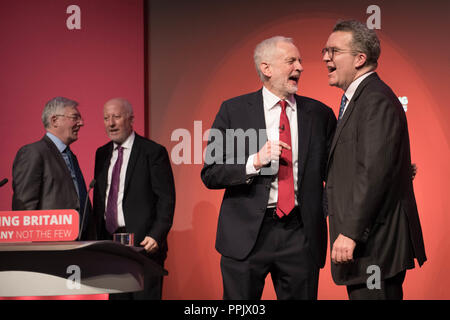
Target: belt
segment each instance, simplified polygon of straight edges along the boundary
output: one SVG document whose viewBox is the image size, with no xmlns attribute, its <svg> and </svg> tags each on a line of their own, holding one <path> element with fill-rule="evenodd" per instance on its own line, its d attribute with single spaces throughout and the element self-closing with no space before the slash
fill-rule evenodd
<svg viewBox="0 0 450 320">
<path fill-rule="evenodd" d="M 288 214 L 290 215 L 286 215 L 280 218 L 276 213 L 276 208 L 267 208 L 265 212 L 265 217 L 271 218 L 276 221 L 281 221 L 279 222 L 291 220 L 294 217 L 298 217 L 296 218 L 301 219 L 300 212 L 298 206 L 297 206 Z"/>
</svg>

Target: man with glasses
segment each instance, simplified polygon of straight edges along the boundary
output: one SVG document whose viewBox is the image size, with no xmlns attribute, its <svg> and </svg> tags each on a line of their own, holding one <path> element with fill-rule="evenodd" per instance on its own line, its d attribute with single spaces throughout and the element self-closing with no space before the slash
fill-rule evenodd
<svg viewBox="0 0 450 320">
<path fill-rule="evenodd" d="M 339 285 L 346 285 L 350 299 L 403 299 L 402 285 L 407 269 L 415 268 L 414 257 L 421 266 L 426 260 L 423 239 L 412 183 L 410 148 L 406 115 L 396 95 L 375 73 L 380 55 L 380 44 L 376 33 L 358 21 L 343 21 L 336 24 L 322 52 L 323 58 L 328 70 L 328 83 L 345 91 L 341 101 L 337 127 L 328 159 L 326 192 L 328 200 L 328 210 L 330 226 L 331 268 L 334 281 Z"/>
<path fill-rule="evenodd" d="M 46 104 L 42 114 L 42 120 L 46 133 L 42 139 L 34 143 L 26 145 L 19 149 L 13 163 L 13 191 L 12 210 L 19 210 L 74 209 L 83 214 L 85 201 L 87 196 L 86 185 L 76 157 L 70 149 L 70 145 L 78 139 L 79 130 L 85 124 L 77 108 L 78 102 L 62 97 L 55 97 Z M 88 232 L 90 206 L 90 202 L 86 211 L 86 215 L 81 233 L 81 239 L 91 238 L 91 227 Z"/>
</svg>

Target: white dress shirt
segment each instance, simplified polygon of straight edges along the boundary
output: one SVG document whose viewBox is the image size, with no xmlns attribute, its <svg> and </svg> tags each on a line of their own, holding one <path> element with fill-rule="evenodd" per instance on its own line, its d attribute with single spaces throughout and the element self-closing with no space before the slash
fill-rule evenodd
<svg viewBox="0 0 450 320">
<path fill-rule="evenodd" d="M 123 160 L 120 172 L 120 179 L 118 195 L 118 209 L 117 213 L 118 223 L 118 227 L 124 227 L 125 223 L 122 203 L 123 201 L 125 182 L 126 172 L 127 170 L 131 152 L 135 137 L 135 133 L 133 131 L 128 138 L 124 142 L 121 146 L 123 147 Z M 111 183 L 112 175 L 113 168 L 117 160 L 118 156 L 118 149 L 119 145 L 113 142 L 113 151 L 109 166 L 107 183 L 105 205 L 105 209 L 107 208 L 107 204 L 110 187 Z"/>
<path fill-rule="evenodd" d="M 264 86 L 262 92 L 263 98 L 264 112 L 267 135 L 269 141 L 275 141 L 279 140 L 279 127 L 281 111 L 280 99 L 266 88 Z M 298 139 L 297 110 L 296 100 L 292 94 L 287 100 L 286 114 L 289 121 L 291 134 L 291 141 L 290 145 L 292 153 L 294 188 L 295 193 L 297 196 L 298 162 Z M 276 207 L 278 196 L 278 179 L 276 175 L 275 178 L 272 182 L 270 191 L 269 200 L 267 207 L 271 208 Z M 260 170 L 256 170 L 253 165 L 255 154 L 249 156 L 246 166 L 246 172 L 247 176 L 253 176 L 259 173 Z M 274 167 L 278 167 L 278 162 L 271 165 Z M 299 205 L 298 204 L 296 195 L 295 205 Z"/>
</svg>

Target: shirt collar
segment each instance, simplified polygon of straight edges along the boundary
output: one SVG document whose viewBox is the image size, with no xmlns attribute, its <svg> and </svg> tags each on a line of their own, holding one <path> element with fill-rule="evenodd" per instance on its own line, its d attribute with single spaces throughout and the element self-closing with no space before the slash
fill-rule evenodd
<svg viewBox="0 0 450 320">
<path fill-rule="evenodd" d="M 133 130 L 132 132 L 128 137 L 121 145 L 124 149 L 131 149 L 133 145 L 135 137 L 135 134 Z M 112 150 L 116 150 L 119 146 L 118 144 L 114 142 L 114 149 Z"/>
<path fill-rule="evenodd" d="M 373 71 L 366 73 L 354 80 L 347 89 L 345 93 L 345 95 L 347 99 L 347 101 L 349 101 L 351 100 L 359 85 L 363 80 L 373 73 L 375 72 Z"/>
<path fill-rule="evenodd" d="M 264 86 L 263 87 L 262 91 L 264 108 L 268 110 L 272 109 L 273 108 L 279 104 L 280 100 L 280 98 L 278 97 L 269 90 Z M 294 112 L 296 109 L 296 104 L 295 100 L 294 95 L 290 95 L 286 100 L 288 104 L 288 106 L 292 108 Z"/>
<path fill-rule="evenodd" d="M 46 134 L 49 139 L 55 144 L 60 153 L 63 153 L 68 146 L 63 143 L 60 139 L 53 134 L 47 131 Z"/>
</svg>

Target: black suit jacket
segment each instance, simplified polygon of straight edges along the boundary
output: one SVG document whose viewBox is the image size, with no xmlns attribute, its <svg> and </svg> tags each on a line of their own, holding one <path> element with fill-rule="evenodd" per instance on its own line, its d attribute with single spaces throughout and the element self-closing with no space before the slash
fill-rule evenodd
<svg viewBox="0 0 450 320">
<path fill-rule="evenodd" d="M 161 254 L 165 257 L 167 249 L 167 235 L 172 225 L 175 206 L 175 191 L 173 175 L 167 151 L 163 146 L 136 134 L 132 148 L 126 173 L 124 195 L 122 204 L 123 208 L 126 228 L 128 232 L 135 234 L 135 246 L 139 244 L 146 236 L 150 236 L 158 242 Z M 96 184 L 94 190 L 94 214 L 97 225 L 97 234 L 100 239 L 107 239 L 104 216 L 108 171 L 113 149 L 113 141 L 97 149 L 95 161 L 95 174 Z"/>
<path fill-rule="evenodd" d="M 249 156 L 258 151 L 267 142 L 267 135 L 258 135 L 258 147 L 251 150 L 248 139 L 245 144 L 245 153 L 239 157 L 238 149 L 234 154 L 234 159 L 230 159 L 233 163 L 227 165 L 226 160 L 229 156 L 224 152 L 220 155 L 224 160 L 222 164 L 217 161 L 210 163 L 206 161 L 201 173 L 202 180 L 209 189 L 226 189 L 220 211 L 216 242 L 216 248 L 222 255 L 238 259 L 244 259 L 251 251 L 256 241 L 263 219 L 268 202 L 273 175 L 259 175 L 247 180 L 245 165 Z M 298 125 L 298 191 L 297 198 L 306 233 L 311 250 L 311 254 L 318 266 L 322 267 L 325 261 L 327 238 L 326 222 L 322 204 L 323 183 L 325 176 L 325 170 L 328 151 L 335 128 L 336 119 L 332 110 L 316 100 L 295 95 L 298 109 L 297 115 Z M 231 99 L 223 103 L 215 119 L 212 128 L 220 130 L 225 138 L 227 129 L 241 129 L 245 131 L 255 129 L 259 132 L 266 129 L 262 94 L 262 90 Z M 212 148 L 214 140 L 210 138 L 207 148 Z M 238 144 L 235 138 L 235 149 Z M 226 152 L 226 143 L 223 148 Z"/>
<path fill-rule="evenodd" d="M 13 163 L 13 191 L 12 210 L 41 210 L 64 209 L 74 209 L 79 212 L 85 204 L 80 204 L 78 196 L 68 167 L 61 154 L 52 140 L 45 135 L 42 139 L 34 143 L 26 145 L 19 149 Z M 83 240 L 92 237 L 92 230 L 87 228 L 90 224 L 90 203 L 89 201 L 84 225 Z M 74 154 L 74 161 L 78 167 L 78 161 Z M 80 213 L 80 224 L 82 217 Z"/>
<path fill-rule="evenodd" d="M 391 277 L 401 271 L 414 267 L 414 256 L 421 266 L 426 259 L 422 235 L 411 177 L 410 147 L 406 115 L 397 97 L 375 72 L 362 81 L 356 91 L 336 129 L 329 157 L 327 187 L 329 220 L 330 224 L 330 244 L 332 245 L 340 233 L 355 240 L 357 244 L 354 254 L 355 263 L 332 265 L 333 280 L 338 284 L 349 284 L 365 283 L 370 275 L 367 271 L 367 266 L 374 265 L 380 266 L 382 279 Z"/>
</svg>

